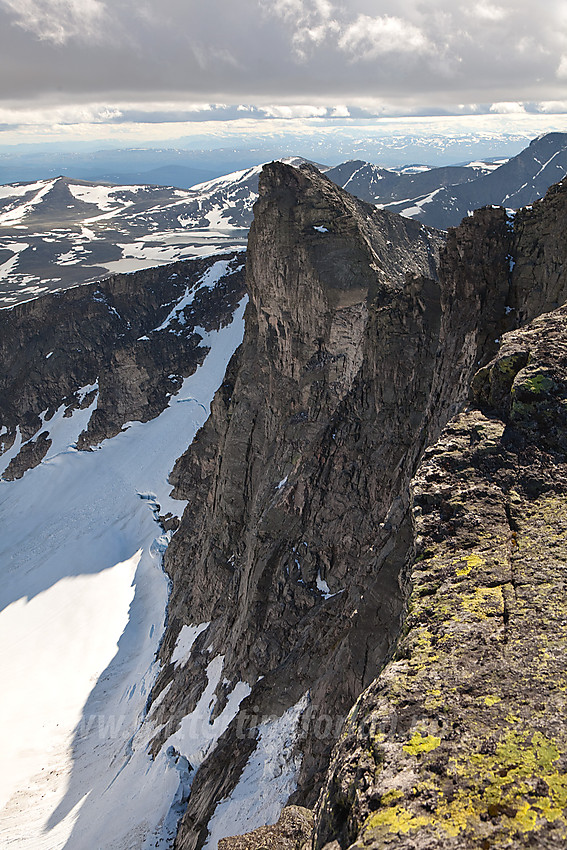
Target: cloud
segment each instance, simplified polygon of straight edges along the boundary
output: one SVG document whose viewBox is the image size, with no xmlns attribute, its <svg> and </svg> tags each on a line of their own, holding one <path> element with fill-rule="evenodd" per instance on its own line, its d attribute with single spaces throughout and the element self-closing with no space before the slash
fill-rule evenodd
<svg viewBox="0 0 567 850">
<path fill-rule="evenodd" d="M 101 105 L 73 105 L 61 107 L 27 108 L 19 109 L 0 107 L 0 123 L 9 123 L 13 126 L 38 126 L 43 124 L 50 125 L 106 124 L 118 120 L 123 116 L 123 112 L 114 106 Z"/>
<path fill-rule="evenodd" d="M 31 33 L 39 39 L 61 45 L 72 39 L 97 40 L 103 35 L 103 25 L 106 15 L 106 7 L 102 0 L 0 0 L 0 4 L 13 16 L 16 24 Z"/>
<path fill-rule="evenodd" d="M 508 15 L 508 10 L 505 9 L 498 5 L 487 2 L 480 2 L 473 5 L 471 9 L 469 10 L 470 14 L 484 21 L 497 22 L 505 19 Z"/>
<path fill-rule="evenodd" d="M 355 60 L 370 60 L 391 53 L 422 53 L 430 51 L 432 47 L 431 43 L 419 28 L 408 22 L 396 17 L 383 16 L 373 18 L 362 14 L 344 30 L 338 40 L 338 46 Z"/>
<path fill-rule="evenodd" d="M 562 101 L 544 101 L 537 104 L 536 107 L 537 112 L 545 113 L 550 114 L 554 114 L 567 113 L 567 99 Z"/>
<path fill-rule="evenodd" d="M 490 112 L 497 114 L 512 114 L 525 113 L 526 109 L 524 104 L 519 102 L 501 102 L 497 103 L 493 103 L 490 107 Z"/>
<path fill-rule="evenodd" d="M 567 54 L 563 54 L 560 59 L 559 65 L 556 73 L 558 78 L 563 79 L 567 79 Z"/>
<path fill-rule="evenodd" d="M 497 104 L 563 100 L 567 69 L 566 0 L 479 0 L 466 4 L 448 0 L 311 0 L 191 0 L 0 0 L 0 106 L 103 104 L 122 110 L 122 103 L 137 104 L 142 112 L 146 103 L 179 104 L 179 117 L 198 104 L 253 104 L 256 109 L 284 109 L 299 121 L 310 110 L 333 109 L 337 103 L 351 110 L 379 95 L 389 114 L 458 111 L 458 104 Z"/>
<path fill-rule="evenodd" d="M 288 25 L 291 31 L 292 46 L 299 59 L 306 59 L 311 48 L 316 48 L 322 45 L 326 40 L 340 29 L 339 25 L 335 17 L 336 10 L 333 4 L 327 0 L 274 0 L 259 0 L 261 6 L 266 17 L 275 16 Z"/>
<path fill-rule="evenodd" d="M 324 107 L 317 107 L 308 105 L 290 106 L 275 106 L 261 107 L 260 111 L 268 118 L 284 118 L 288 119 L 295 118 L 306 118 L 323 117 L 327 115 L 327 109 Z"/>
</svg>

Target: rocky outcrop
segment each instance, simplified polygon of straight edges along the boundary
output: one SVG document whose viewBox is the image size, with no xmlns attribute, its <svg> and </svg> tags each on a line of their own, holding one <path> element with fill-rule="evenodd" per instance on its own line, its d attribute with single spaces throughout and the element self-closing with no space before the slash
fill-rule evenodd
<svg viewBox="0 0 567 850">
<path fill-rule="evenodd" d="M 561 296 L 561 280 L 554 295 L 541 277 L 545 291 L 540 302 L 523 299 L 525 246 L 544 227 L 548 200 L 522 230 L 500 209 L 482 209 L 449 236 L 439 264 L 440 234 L 355 200 L 308 166 L 297 170 L 276 162 L 264 169 L 249 244 L 247 283 L 250 296 L 244 343 L 233 359 L 213 404 L 211 417 L 171 476 L 176 495 L 190 502 L 164 561 L 173 582 L 168 630 L 161 648 L 162 672 L 151 698 L 161 697 L 153 713 L 163 727 L 152 745 L 155 753 L 197 703 L 207 682 L 206 669 L 212 657 L 223 655 L 223 674 L 216 691 L 212 718 L 221 714 L 237 684 L 245 681 L 252 692 L 195 777 L 176 848 L 202 847 L 217 801 L 229 797 L 256 746 L 259 717 L 280 715 L 305 698 L 308 709 L 294 745 L 302 759 L 292 803 L 314 805 L 342 719 L 362 691 L 373 681 L 396 646 L 407 602 L 409 570 L 416 554 L 410 485 L 424 453 L 466 401 L 473 373 L 496 354 L 502 333 Z M 196 641 L 189 662 L 180 668 L 168 663 L 183 625 L 209 624 Z M 321 830 L 326 840 L 346 840 L 332 811 Z M 329 720 L 322 735 L 320 717 Z"/>
<path fill-rule="evenodd" d="M 228 321 L 243 294 L 243 263 L 239 254 L 182 262 L 128 275 L 119 275 L 62 291 L 0 311 L 0 448 L 4 453 L 20 438 L 22 447 L 3 475 L 12 480 L 41 461 L 49 447 L 49 423 L 56 411 L 63 407 L 66 416 L 93 403 L 97 395 L 97 403 L 84 432 L 79 436 L 78 447 L 84 450 L 118 433 L 127 421 L 146 421 L 158 415 L 168 404 L 169 399 L 206 356 L 207 348 L 201 345 L 204 333 Z M 210 287 L 205 277 L 214 265 L 224 276 L 218 286 Z"/>
<path fill-rule="evenodd" d="M 313 827 L 313 815 L 310 810 L 296 806 L 289 806 L 283 810 L 276 825 L 260 827 L 248 835 L 221 839 L 218 843 L 218 850 L 304 850 L 308 850 Z"/>
<path fill-rule="evenodd" d="M 338 726 L 358 693 L 374 678 L 398 631 L 403 597 L 399 579 L 409 545 L 407 503 L 397 498 L 411 472 L 411 454 L 421 438 L 428 395 L 419 388 L 432 382 L 441 308 L 435 279 L 440 235 L 356 201 L 312 169 L 298 170 L 276 163 L 264 170 L 249 243 L 247 286 L 250 298 L 244 343 L 231 365 L 213 405 L 212 416 L 172 474 L 176 495 L 190 500 L 181 526 L 168 551 L 165 566 L 173 580 L 169 626 L 162 648 L 163 672 L 154 693 L 169 686 L 154 716 L 165 725 L 154 746 L 158 747 L 195 705 L 205 684 L 205 666 L 213 655 L 224 655 L 223 684 L 218 687 L 215 714 L 223 711 L 227 696 L 240 680 L 253 689 L 219 746 L 197 773 L 177 846 L 194 847 L 203 843 L 215 804 L 234 788 L 255 742 L 238 738 L 239 716 L 279 716 L 307 693 L 314 723 L 306 724 L 297 802 L 314 804 Z M 211 621 L 195 646 L 192 662 L 176 674 L 167 663 L 181 626 Z M 409 381 L 414 389 L 411 412 L 397 394 Z M 318 715 L 329 717 L 332 730 L 318 735 Z M 438 319 L 428 329 L 422 325 L 426 306 Z M 383 429 L 391 410 L 399 427 Z M 407 333 L 420 342 L 408 352 Z M 407 287 L 406 275 L 417 276 Z"/>
</svg>

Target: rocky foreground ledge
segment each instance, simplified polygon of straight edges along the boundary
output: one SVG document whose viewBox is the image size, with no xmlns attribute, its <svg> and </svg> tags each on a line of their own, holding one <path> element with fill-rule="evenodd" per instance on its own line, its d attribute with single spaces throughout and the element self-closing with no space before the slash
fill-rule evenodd
<svg viewBox="0 0 567 850">
<path fill-rule="evenodd" d="M 567 730 L 565 719 L 567 684 L 567 468 L 566 464 L 567 310 L 563 307 L 506 336 L 498 355 L 474 377 L 470 407 L 451 421 L 436 444 L 427 451 L 413 484 L 418 555 L 412 569 L 412 589 L 404 633 L 394 659 L 355 705 L 335 753 L 318 812 L 316 847 L 337 836 L 342 846 L 380 848 L 564 847 L 567 840 Z"/>
</svg>

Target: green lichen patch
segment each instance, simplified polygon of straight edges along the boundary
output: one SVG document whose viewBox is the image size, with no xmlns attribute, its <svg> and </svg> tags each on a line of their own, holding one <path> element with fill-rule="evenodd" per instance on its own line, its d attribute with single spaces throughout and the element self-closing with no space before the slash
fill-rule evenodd
<svg viewBox="0 0 567 850">
<path fill-rule="evenodd" d="M 423 735 L 417 731 L 412 737 L 408 744 L 403 745 L 403 751 L 411 755 L 419 755 L 424 753 L 428 753 L 437 748 L 441 742 L 441 738 L 431 735 Z"/>
<path fill-rule="evenodd" d="M 507 406 L 507 399 L 515 377 L 525 366 L 528 360 L 528 353 L 524 351 L 519 351 L 503 356 L 499 356 L 491 363 L 477 372 L 472 381 L 471 394 L 482 406 L 487 406 L 494 409 L 499 409 Z M 476 433 L 480 433 L 478 427 Z"/>
<path fill-rule="evenodd" d="M 556 387 L 556 383 L 550 375 L 542 372 L 528 376 L 524 375 L 519 379 L 515 381 L 512 387 L 512 395 L 524 394 L 538 396 L 548 392 Z"/>
</svg>

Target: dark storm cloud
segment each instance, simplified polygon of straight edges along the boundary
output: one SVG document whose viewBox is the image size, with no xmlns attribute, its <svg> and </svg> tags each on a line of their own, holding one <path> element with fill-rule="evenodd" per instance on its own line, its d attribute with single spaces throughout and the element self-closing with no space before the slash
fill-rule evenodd
<svg viewBox="0 0 567 850">
<path fill-rule="evenodd" d="M 433 103 L 563 100 L 567 97 L 567 4 L 558 0 L 481 0 L 477 3 L 454 0 L 353 0 L 346 2 L 315 0 L 144 0 L 0 0 L 0 99 L 15 106 L 20 99 L 59 103 L 98 100 L 139 102 L 186 98 L 228 103 L 268 103 L 351 102 L 364 98 Z"/>
</svg>

